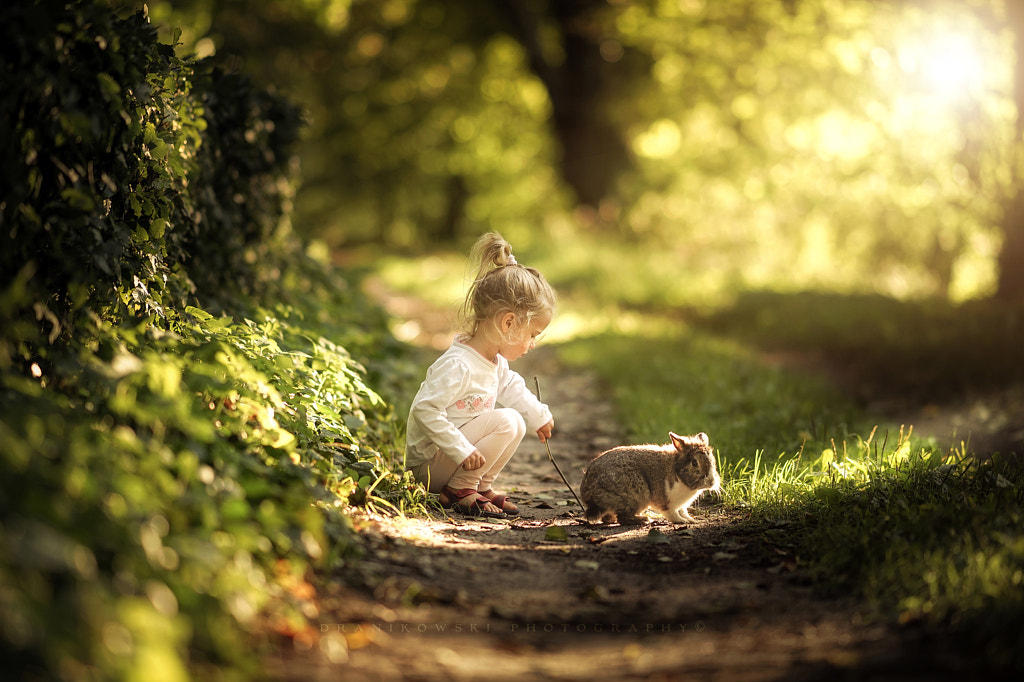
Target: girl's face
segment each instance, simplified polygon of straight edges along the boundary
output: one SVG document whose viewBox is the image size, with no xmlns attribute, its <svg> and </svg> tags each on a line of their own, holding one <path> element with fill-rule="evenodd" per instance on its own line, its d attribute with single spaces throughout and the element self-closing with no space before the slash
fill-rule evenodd
<svg viewBox="0 0 1024 682">
<path fill-rule="evenodd" d="M 537 337 L 545 330 L 552 320 L 551 312 L 546 312 L 533 319 L 531 323 L 524 328 L 516 329 L 516 322 L 515 317 L 512 313 L 508 313 L 499 320 L 501 327 L 503 340 L 500 345 L 499 353 L 508 361 L 512 361 L 521 357 L 536 346 Z"/>
</svg>

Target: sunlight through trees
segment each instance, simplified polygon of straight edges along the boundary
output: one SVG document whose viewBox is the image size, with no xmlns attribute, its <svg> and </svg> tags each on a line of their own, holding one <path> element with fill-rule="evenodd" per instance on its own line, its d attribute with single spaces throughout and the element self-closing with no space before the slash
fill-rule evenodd
<svg viewBox="0 0 1024 682">
<path fill-rule="evenodd" d="M 181 51 L 198 50 L 284 90 L 306 108 L 309 124 L 302 158 L 304 185 L 296 199 L 298 228 L 336 246 L 372 242 L 398 247 L 468 238 L 493 227 L 528 245 L 573 230 L 651 246 L 691 270 L 706 268 L 742 285 L 869 290 L 903 297 L 938 295 L 960 300 L 992 294 L 997 288 L 999 252 L 1018 233 L 1006 211 L 1019 186 L 1013 11 L 1001 0 L 868 2 L 864 0 L 672 0 L 593 0 L 570 3 L 325 0 L 233 2 L 156 0 L 150 12 L 160 26 L 184 25 Z"/>
</svg>

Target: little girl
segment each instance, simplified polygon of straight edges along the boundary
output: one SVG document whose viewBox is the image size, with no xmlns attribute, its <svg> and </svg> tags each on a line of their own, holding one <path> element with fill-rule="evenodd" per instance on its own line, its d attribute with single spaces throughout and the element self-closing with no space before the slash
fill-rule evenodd
<svg viewBox="0 0 1024 682">
<path fill-rule="evenodd" d="M 507 365 L 533 348 L 537 337 L 550 324 L 555 308 L 555 292 L 538 271 L 518 264 L 507 241 L 494 232 L 479 238 L 472 252 L 472 260 L 479 263 L 476 279 L 470 287 L 461 310 L 463 333 L 455 338 L 451 347 L 432 364 L 411 406 L 407 432 L 406 465 L 431 493 L 439 493 L 442 506 L 467 514 L 499 518 L 519 513 L 506 496 L 493 492 L 494 481 L 510 459 L 528 430 L 536 432 L 542 443 L 551 437 L 554 424 L 550 410 L 529 392 L 522 377 Z"/>
</svg>

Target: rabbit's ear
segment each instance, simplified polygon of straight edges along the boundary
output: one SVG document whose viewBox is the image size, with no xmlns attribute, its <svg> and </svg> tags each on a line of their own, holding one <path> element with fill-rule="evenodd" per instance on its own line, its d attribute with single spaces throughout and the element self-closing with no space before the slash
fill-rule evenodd
<svg viewBox="0 0 1024 682">
<path fill-rule="evenodd" d="M 674 446 L 679 450 L 683 450 L 685 446 L 689 445 L 690 446 L 696 445 L 707 446 L 709 442 L 708 436 L 702 432 L 692 436 L 681 436 L 673 432 L 668 432 Z"/>
</svg>

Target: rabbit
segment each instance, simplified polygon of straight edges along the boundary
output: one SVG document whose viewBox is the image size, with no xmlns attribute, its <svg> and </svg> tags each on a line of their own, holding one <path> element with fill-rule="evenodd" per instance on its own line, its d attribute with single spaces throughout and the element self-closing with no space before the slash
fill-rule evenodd
<svg viewBox="0 0 1024 682">
<path fill-rule="evenodd" d="M 675 523 L 695 521 L 686 508 L 705 490 L 720 491 L 721 480 L 716 470 L 715 457 L 705 433 L 685 437 L 670 432 L 671 443 L 663 445 L 637 445 L 616 447 L 595 457 L 586 470 L 581 485 L 581 494 L 589 524 L 600 520 L 607 524 L 617 522 L 623 525 L 639 525 L 647 522 L 639 514 L 649 507 L 656 509 L 667 519 Z"/>
</svg>

